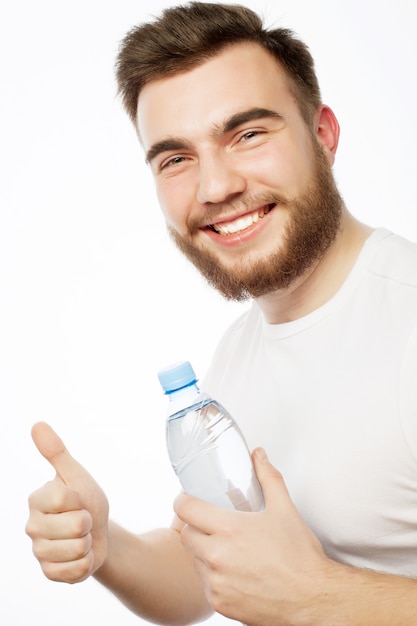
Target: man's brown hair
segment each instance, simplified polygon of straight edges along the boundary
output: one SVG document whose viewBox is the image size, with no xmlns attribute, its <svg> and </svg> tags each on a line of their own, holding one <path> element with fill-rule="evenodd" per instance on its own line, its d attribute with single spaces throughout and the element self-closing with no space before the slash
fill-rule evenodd
<svg viewBox="0 0 417 626">
<path fill-rule="evenodd" d="M 151 22 L 142 24 L 130 30 L 122 41 L 116 62 L 116 74 L 119 95 L 130 118 L 136 124 L 137 105 L 140 92 L 144 85 L 150 81 L 185 71 L 204 62 L 229 46 L 244 42 L 252 42 L 260 45 L 276 58 L 290 78 L 290 87 L 306 122 L 310 125 L 315 111 L 321 102 L 320 90 L 315 72 L 313 59 L 306 45 L 294 36 L 293 31 L 283 28 L 265 29 L 262 20 L 255 12 L 244 6 L 199 2 L 193 1 L 188 4 L 165 9 L 160 17 Z"/>
</svg>

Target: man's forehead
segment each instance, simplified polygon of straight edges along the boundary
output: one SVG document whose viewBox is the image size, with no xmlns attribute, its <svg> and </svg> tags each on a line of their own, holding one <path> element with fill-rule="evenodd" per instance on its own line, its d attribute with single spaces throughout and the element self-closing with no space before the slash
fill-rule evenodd
<svg viewBox="0 0 417 626">
<path fill-rule="evenodd" d="M 247 43 L 232 46 L 201 64 L 186 71 L 153 80 L 146 84 L 138 97 L 137 122 L 139 133 L 146 144 L 150 128 L 152 134 L 161 132 L 164 125 L 171 130 L 167 134 L 176 133 L 175 129 L 178 121 L 201 117 L 200 124 L 217 125 L 222 126 L 228 118 L 250 109 L 263 108 L 279 112 L 274 102 L 277 96 L 281 98 L 290 95 L 289 85 L 286 74 L 272 55 L 257 44 Z M 153 135 L 149 142 L 155 140 Z"/>
</svg>

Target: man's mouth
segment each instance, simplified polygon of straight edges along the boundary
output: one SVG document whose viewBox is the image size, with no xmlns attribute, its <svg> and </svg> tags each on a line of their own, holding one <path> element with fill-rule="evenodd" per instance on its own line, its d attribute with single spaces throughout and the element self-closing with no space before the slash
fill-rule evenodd
<svg viewBox="0 0 417 626">
<path fill-rule="evenodd" d="M 239 217 L 233 220 L 214 223 L 209 225 L 208 228 L 217 233 L 224 236 L 237 233 L 246 230 L 258 222 L 274 208 L 275 204 L 268 204 L 252 212 Z"/>
</svg>

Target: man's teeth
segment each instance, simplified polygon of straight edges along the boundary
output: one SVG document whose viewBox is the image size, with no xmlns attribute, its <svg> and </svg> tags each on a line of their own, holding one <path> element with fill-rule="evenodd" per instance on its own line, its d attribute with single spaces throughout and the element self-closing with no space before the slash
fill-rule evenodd
<svg viewBox="0 0 417 626">
<path fill-rule="evenodd" d="M 256 223 L 261 219 L 269 212 L 269 208 L 266 208 L 248 215 L 243 216 L 233 221 L 226 223 L 213 224 L 212 227 L 216 232 L 222 235 L 227 235 L 236 233 L 244 230 Z"/>
</svg>

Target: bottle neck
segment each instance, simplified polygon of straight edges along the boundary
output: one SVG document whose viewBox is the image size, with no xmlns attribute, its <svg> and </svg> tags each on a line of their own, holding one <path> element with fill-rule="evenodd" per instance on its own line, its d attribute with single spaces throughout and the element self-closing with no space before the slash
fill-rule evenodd
<svg viewBox="0 0 417 626">
<path fill-rule="evenodd" d="M 193 383 L 183 388 L 179 389 L 167 394 L 169 402 L 168 407 L 168 418 L 173 415 L 177 413 L 183 409 L 193 405 L 198 401 L 198 398 L 201 393 L 197 385 L 198 384 Z"/>
</svg>

